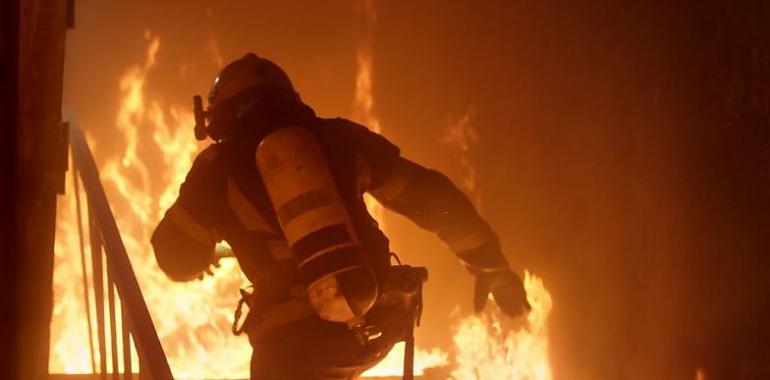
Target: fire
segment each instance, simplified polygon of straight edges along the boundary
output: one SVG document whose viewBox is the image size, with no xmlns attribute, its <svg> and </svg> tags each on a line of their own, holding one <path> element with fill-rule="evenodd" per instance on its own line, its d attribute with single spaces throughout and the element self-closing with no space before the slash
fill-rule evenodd
<svg viewBox="0 0 770 380">
<path fill-rule="evenodd" d="M 399 376 L 402 374 L 404 362 L 404 349 L 405 345 L 403 342 L 399 342 L 381 363 L 364 373 L 362 377 L 384 377 Z M 426 369 L 448 365 L 448 354 L 440 349 L 435 348 L 430 351 L 415 349 L 415 366 L 414 371 L 415 375 L 422 375 Z"/>
<path fill-rule="evenodd" d="M 58 205 L 57 214 L 60 220 L 57 226 L 55 246 L 55 254 L 54 295 L 55 299 L 51 329 L 52 337 L 50 351 L 49 372 L 79 373 L 91 371 L 90 353 L 88 342 L 87 323 L 85 317 L 85 302 L 83 296 L 82 270 L 79 264 L 79 243 L 77 225 L 74 221 L 76 212 L 76 203 L 72 199 Z M 73 185 L 71 176 L 67 176 L 66 183 L 68 194 L 72 193 Z M 81 213 L 86 213 L 86 208 L 81 204 Z M 88 237 L 87 223 L 84 232 Z M 66 219 L 70 223 L 61 223 Z M 89 249 L 87 240 L 85 249 Z"/>
<path fill-rule="evenodd" d="M 360 119 L 369 128 L 378 133 L 382 132 L 379 120 L 374 114 L 373 110 L 374 100 L 372 92 L 373 84 L 372 76 L 373 72 L 373 56 L 372 52 L 373 38 L 373 29 L 376 18 L 373 0 L 364 0 L 360 3 L 356 3 L 361 17 L 361 24 L 356 51 L 357 72 L 356 75 L 356 85 L 354 99 L 355 116 Z"/>
<path fill-rule="evenodd" d="M 148 46 L 144 63 L 126 70 L 119 83 L 122 98 L 115 125 L 125 143 L 124 151 L 108 158 L 100 168 L 101 176 L 134 268 L 160 338 L 175 376 L 187 378 L 221 377 L 226 378 L 247 378 L 251 350 L 246 339 L 231 336 L 232 309 L 237 303 L 238 289 L 247 282 L 233 260 L 223 260 L 214 277 L 207 277 L 200 281 L 180 284 L 169 281 L 156 265 L 149 242 L 152 230 L 175 198 L 195 155 L 201 149 L 189 129 L 193 122 L 191 113 L 175 105 L 167 107 L 148 97 L 146 91 L 147 75 L 154 68 L 161 40 L 147 33 Z M 56 250 L 55 289 L 56 305 L 52 326 L 52 347 L 49 371 L 53 373 L 92 373 L 88 344 L 88 336 L 78 255 L 78 236 L 73 199 L 63 196 L 60 203 Z M 370 376 L 400 373 L 403 361 L 403 345 L 399 345 L 382 365 L 370 371 Z M 428 352 L 417 350 L 416 371 L 446 362 L 446 355 L 437 350 Z M 161 158 L 160 162 L 153 162 L 140 152 L 156 148 Z M 72 194 L 72 184 L 68 183 L 68 194 Z M 86 252 L 91 251 L 86 238 Z M 91 284 L 93 274 L 87 272 Z M 90 318 L 95 321 L 95 311 Z"/>
<path fill-rule="evenodd" d="M 478 210 L 481 208 L 481 195 L 477 188 L 476 171 L 470 156 L 471 149 L 479 143 L 479 137 L 472 121 L 475 116 L 475 108 L 470 106 L 461 117 L 454 121 L 450 120 L 449 125 L 441 139 L 440 142 L 448 146 L 453 150 L 463 174 L 460 184 Z"/>
<path fill-rule="evenodd" d="M 380 133 L 382 129 L 379 120 L 373 111 L 374 99 L 372 91 L 373 85 L 373 56 L 372 52 L 374 24 L 376 17 L 373 0 L 364 0 L 356 5 L 360 19 L 360 27 L 356 49 L 356 60 L 357 66 L 354 101 L 354 117 L 374 132 Z M 371 197 L 366 195 L 365 199 L 368 209 L 374 218 L 384 227 L 383 208 Z"/>
<path fill-rule="evenodd" d="M 163 346 L 175 376 L 181 378 L 248 378 L 251 349 L 245 337 L 234 337 L 230 331 L 234 309 L 239 297 L 237 289 L 248 284 L 234 260 L 225 259 L 215 271 L 216 276 L 187 283 L 172 283 L 158 268 L 149 243 L 152 230 L 176 197 L 180 185 L 202 145 L 195 140 L 192 132 L 193 116 L 183 107 L 161 103 L 148 92 L 148 76 L 156 65 L 162 39 L 147 32 L 147 48 L 144 60 L 125 71 L 118 83 L 122 97 L 114 126 L 123 145 L 119 152 L 100 152 L 98 144 L 89 134 L 88 140 L 97 157 L 106 157 L 100 165 L 101 177 L 134 269 Z M 448 351 L 416 349 L 415 372 L 419 374 L 429 367 L 456 365 L 453 375 L 456 379 L 500 379 L 499 373 L 511 379 L 552 379 L 548 358 L 547 318 L 551 307 L 551 299 L 541 280 L 527 273 L 525 282 L 533 309 L 528 315 L 525 328 L 505 332 L 495 314 L 461 319 L 455 337 L 454 362 Z M 79 250 L 78 225 L 72 178 L 68 177 L 67 196 L 60 198 L 55 251 L 54 294 L 55 299 L 49 368 L 50 373 L 88 373 L 98 371 L 92 367 Z M 356 57 L 358 64 L 355 99 L 356 116 L 378 133 L 382 127 L 373 112 L 371 28 L 375 18 L 372 0 L 362 3 L 367 34 L 362 38 Z M 479 206 L 481 199 L 477 190 L 475 174 L 469 152 L 478 139 L 472 124 L 473 108 L 450 125 L 443 142 L 457 148 L 460 165 L 465 174 L 462 186 Z M 399 344 L 381 364 L 367 372 L 364 376 L 396 376 L 401 373 L 403 362 L 403 344 Z M 92 289 L 89 293 L 92 345 L 97 345 L 95 298 Z M 94 286 L 92 269 L 88 259 L 85 272 L 89 286 Z M 81 189 L 81 215 L 87 215 L 85 197 Z M 89 253 L 87 222 L 83 242 Z M 119 308 L 116 316 L 118 331 L 121 323 Z M 380 207 L 373 210 L 381 220 Z M 112 355 L 107 343 L 107 359 Z M 134 372 L 138 362 L 134 353 Z M 122 369 L 122 355 L 117 356 Z M 113 370 L 108 359 L 108 372 Z M 98 348 L 94 354 L 99 362 Z"/>
<path fill-rule="evenodd" d="M 239 298 L 237 289 L 245 284 L 246 280 L 233 260 L 223 260 L 214 277 L 188 283 L 173 283 L 157 267 L 149 242 L 152 230 L 175 198 L 195 155 L 202 147 L 195 140 L 191 130 L 193 119 L 191 113 L 176 105 L 166 106 L 149 97 L 146 92 L 147 76 L 153 69 L 161 43 L 160 38 L 146 33 L 148 45 L 144 62 L 127 70 L 118 82 L 122 96 L 115 126 L 125 146 L 121 153 L 110 156 L 100 167 L 100 174 L 140 285 L 160 338 L 175 376 L 186 378 L 221 377 L 247 378 L 251 349 L 246 339 L 233 336 L 230 331 L 234 306 Z M 57 229 L 55 275 L 55 307 L 52 325 L 52 344 L 49 371 L 53 373 L 81 373 L 92 372 L 88 342 L 80 267 L 77 228 L 73 200 L 69 197 L 61 197 Z M 93 139 L 89 139 L 91 147 L 95 146 Z M 72 194 L 71 182 L 67 193 Z M 91 319 L 95 320 L 93 306 Z M 89 282 L 93 283 L 89 269 Z"/>
<path fill-rule="evenodd" d="M 451 376 L 457 380 L 552 380 L 552 374 L 548 352 L 548 338 L 547 321 L 552 305 L 552 300 L 541 279 L 525 271 L 524 281 L 527 297 L 532 309 L 526 316 L 525 326 L 517 328 L 504 327 L 509 324 L 495 307 L 487 307 L 487 311 L 479 316 L 472 316 L 462 319 L 453 338 L 455 345 L 455 368 Z M 440 141 L 452 150 L 461 170 L 460 186 L 473 202 L 477 209 L 481 209 L 482 197 L 477 185 L 477 175 L 472 158 L 473 149 L 481 142 L 473 122 L 475 117 L 475 108 L 471 105 L 459 118 L 450 121 Z"/>
<path fill-rule="evenodd" d="M 492 311 L 480 316 L 473 316 L 462 320 L 454 337 L 455 347 L 457 351 L 455 359 L 457 367 L 451 374 L 456 380 L 480 380 L 484 379 L 497 380 L 549 380 L 553 379 L 548 352 L 548 338 L 547 321 L 552 305 L 552 300 L 541 279 L 527 272 L 524 279 L 527 298 L 533 309 L 526 315 L 526 325 L 519 329 L 506 330 L 497 311 Z"/>
<path fill-rule="evenodd" d="M 380 122 L 374 111 L 373 78 L 373 35 L 376 16 L 373 0 L 364 0 L 356 4 L 358 13 L 360 17 L 360 27 L 356 49 L 357 70 L 356 74 L 354 102 L 354 117 L 374 132 L 381 133 L 382 129 Z M 404 344 L 399 342 L 384 360 L 375 367 L 365 372 L 363 377 L 390 376 L 397 376 L 402 373 L 404 360 Z M 423 369 L 443 365 L 447 364 L 447 354 L 437 349 L 430 351 L 415 349 L 415 374 L 422 374 Z M 378 222 L 381 228 L 384 228 L 384 209 L 372 198 L 367 195 L 365 199 L 370 212 Z"/>
</svg>

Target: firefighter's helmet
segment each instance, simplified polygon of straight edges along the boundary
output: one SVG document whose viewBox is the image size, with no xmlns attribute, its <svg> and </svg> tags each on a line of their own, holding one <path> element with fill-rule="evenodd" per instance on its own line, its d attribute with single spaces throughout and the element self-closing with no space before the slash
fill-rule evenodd
<svg viewBox="0 0 770 380">
<path fill-rule="evenodd" d="M 230 63 L 223 68 L 214 80 L 208 94 L 208 109 L 203 111 L 202 102 L 199 96 L 194 97 L 195 114 L 196 122 L 195 131 L 197 139 L 204 139 L 207 135 L 218 140 L 224 132 L 230 128 L 240 114 L 259 97 L 274 96 L 299 100 L 299 96 L 285 71 L 272 61 L 260 57 L 253 53 L 249 53 L 241 58 Z"/>
</svg>

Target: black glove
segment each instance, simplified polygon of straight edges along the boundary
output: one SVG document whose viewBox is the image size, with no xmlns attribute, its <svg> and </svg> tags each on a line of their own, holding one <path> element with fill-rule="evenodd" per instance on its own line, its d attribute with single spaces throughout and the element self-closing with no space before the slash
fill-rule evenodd
<svg viewBox="0 0 770 380">
<path fill-rule="evenodd" d="M 512 318 L 514 318 L 532 309 L 526 298 L 526 292 L 524 288 L 523 283 L 519 276 L 510 270 L 504 270 L 490 273 L 480 273 L 476 274 L 474 297 L 474 308 L 477 313 L 482 311 L 487 301 L 489 293 L 492 293 L 494 299 L 497 304 L 503 313 Z"/>
</svg>

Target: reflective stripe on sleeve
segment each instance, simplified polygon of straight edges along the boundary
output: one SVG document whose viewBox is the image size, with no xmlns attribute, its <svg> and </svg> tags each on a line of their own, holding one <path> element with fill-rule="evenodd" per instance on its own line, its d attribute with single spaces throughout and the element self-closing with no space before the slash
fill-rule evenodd
<svg viewBox="0 0 770 380">
<path fill-rule="evenodd" d="M 401 196 L 414 179 L 424 169 L 418 165 L 406 159 L 399 158 L 384 182 L 379 188 L 371 189 L 371 193 L 378 199 L 386 203 L 396 200 Z"/>
<path fill-rule="evenodd" d="M 175 202 L 167 212 L 167 216 L 171 222 L 173 222 L 184 234 L 198 242 L 208 245 L 213 245 L 219 240 L 216 236 L 215 230 L 206 228 L 195 220 L 182 206 Z"/>
<path fill-rule="evenodd" d="M 494 236 L 490 234 L 489 230 L 481 226 L 477 226 L 466 234 L 444 240 L 453 252 L 462 252 L 475 250 L 487 244 L 490 240 L 494 239 Z"/>
<path fill-rule="evenodd" d="M 261 214 L 238 188 L 232 179 L 228 178 L 227 183 L 227 193 L 228 205 L 246 230 L 275 233 Z"/>
</svg>

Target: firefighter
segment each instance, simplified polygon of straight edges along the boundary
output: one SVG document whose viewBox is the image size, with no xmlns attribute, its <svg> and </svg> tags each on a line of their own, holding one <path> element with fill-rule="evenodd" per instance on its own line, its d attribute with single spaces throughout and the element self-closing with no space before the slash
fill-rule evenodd
<svg viewBox="0 0 770 380">
<path fill-rule="evenodd" d="M 433 232 L 450 247 L 475 279 L 474 308 L 479 312 L 491 295 L 503 313 L 514 318 L 529 309 L 521 278 L 512 271 L 501 250 L 498 238 L 464 195 L 446 176 L 402 157 L 398 148 L 380 135 L 343 118 L 321 119 L 302 101 L 285 72 L 273 62 L 250 53 L 226 66 L 217 76 L 208 95 L 208 109 L 203 111 L 200 98 L 196 99 L 196 137 L 215 141 L 199 154 L 180 189 L 179 196 L 154 231 L 152 242 L 159 267 L 174 281 L 189 281 L 200 277 L 216 259 L 215 244 L 223 240 L 229 244 L 247 278 L 254 284 L 254 292 L 242 294 L 250 309 L 243 326 L 254 349 L 251 366 L 252 379 L 352 379 L 381 360 L 412 326 L 419 296 L 415 294 L 426 274 L 410 267 L 393 265 L 389 242 L 367 210 L 362 195 L 371 193 L 381 204 Z"/>
</svg>

